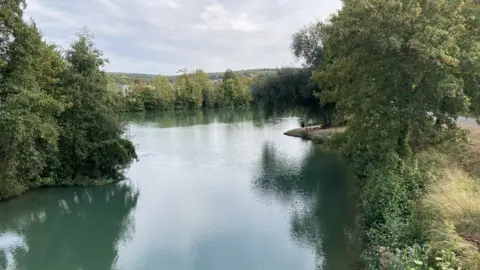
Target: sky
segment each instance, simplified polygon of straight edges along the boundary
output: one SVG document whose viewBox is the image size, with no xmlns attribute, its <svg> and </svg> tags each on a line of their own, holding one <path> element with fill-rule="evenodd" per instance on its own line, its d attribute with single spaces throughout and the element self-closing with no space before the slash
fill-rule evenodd
<svg viewBox="0 0 480 270">
<path fill-rule="evenodd" d="M 65 48 L 76 38 L 75 33 L 83 27 L 87 27 L 95 38 L 96 45 L 111 62 L 104 67 L 108 71 L 172 75 L 182 68 L 194 69 L 201 68 L 208 72 L 220 72 L 229 68 L 235 70 L 255 68 L 271 68 L 300 65 L 290 51 L 291 36 L 303 26 L 319 20 L 324 21 L 341 7 L 341 0 L 137 0 L 27 0 L 26 16 L 34 19 L 47 41 L 55 43 Z"/>
</svg>

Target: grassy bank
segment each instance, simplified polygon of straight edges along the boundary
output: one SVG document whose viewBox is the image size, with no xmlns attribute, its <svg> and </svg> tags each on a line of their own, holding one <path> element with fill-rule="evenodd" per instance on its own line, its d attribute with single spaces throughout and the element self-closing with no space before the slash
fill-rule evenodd
<svg viewBox="0 0 480 270">
<path fill-rule="evenodd" d="M 480 129 L 473 125 L 461 125 L 462 131 L 467 133 L 466 140 L 456 141 L 448 141 L 417 154 L 406 160 L 395 157 L 385 157 L 385 162 L 376 162 L 369 165 L 364 176 L 360 179 L 361 193 L 360 206 L 362 219 L 360 224 L 364 232 L 366 247 L 363 255 L 369 269 L 480 269 Z M 346 128 L 326 129 L 306 129 L 302 128 L 286 132 L 284 134 L 323 142 L 333 134 L 341 134 Z"/>
<path fill-rule="evenodd" d="M 364 255 L 370 269 L 480 269 L 480 129 L 472 126 L 462 126 L 463 131 L 468 132 L 467 141 L 449 141 L 418 154 L 396 166 L 375 166 L 367 173 L 361 199 L 364 230 L 366 234 L 368 246 Z"/>
</svg>

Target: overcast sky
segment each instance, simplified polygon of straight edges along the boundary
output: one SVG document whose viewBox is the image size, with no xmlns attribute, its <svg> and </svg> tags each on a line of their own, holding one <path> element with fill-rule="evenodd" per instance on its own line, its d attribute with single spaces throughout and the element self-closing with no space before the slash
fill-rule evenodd
<svg viewBox="0 0 480 270">
<path fill-rule="evenodd" d="M 200 68 L 210 72 L 231 69 L 267 68 L 297 65 L 289 48 L 291 36 L 300 27 L 313 21 L 324 20 L 341 7 L 341 0 L 137 0 L 27 0 L 27 15 L 34 19 L 47 40 L 65 47 L 75 38 L 75 33 L 84 25 L 94 34 L 97 45 L 111 62 L 106 67 L 106 71 L 115 71 L 171 75 L 181 68 L 195 69 Z"/>
</svg>

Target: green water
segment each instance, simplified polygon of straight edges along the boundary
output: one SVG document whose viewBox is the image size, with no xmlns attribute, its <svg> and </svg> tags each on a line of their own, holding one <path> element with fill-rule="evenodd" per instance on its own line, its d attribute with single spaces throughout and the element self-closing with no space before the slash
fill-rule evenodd
<svg viewBox="0 0 480 270">
<path fill-rule="evenodd" d="M 66 270 L 141 269 L 257 270 L 272 269 L 277 270 L 352 269 L 358 253 L 355 247 L 355 203 L 349 168 L 340 158 L 317 151 L 311 143 L 282 135 L 284 131 L 298 126 L 298 119 L 294 117 L 265 119 L 262 114 L 247 110 L 229 110 L 231 111 L 167 113 L 147 116 L 139 115 L 129 117 L 131 137 L 138 148 L 139 160 L 127 172 L 128 180 L 121 183 L 98 187 L 45 189 L 31 192 L 16 199 L 0 203 L 0 269 Z"/>
</svg>

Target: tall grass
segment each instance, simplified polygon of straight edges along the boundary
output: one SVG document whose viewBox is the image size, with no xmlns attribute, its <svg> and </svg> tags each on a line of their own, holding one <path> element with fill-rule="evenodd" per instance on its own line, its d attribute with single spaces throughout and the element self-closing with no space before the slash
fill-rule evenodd
<svg viewBox="0 0 480 270">
<path fill-rule="evenodd" d="M 465 140 L 450 141 L 418 154 L 413 158 L 418 162 L 407 162 L 399 169 L 378 167 L 379 174 L 368 174 L 370 186 L 366 186 L 363 198 L 364 208 L 367 215 L 376 209 L 378 214 L 368 219 L 380 221 L 380 227 L 374 225 L 369 228 L 377 227 L 381 229 L 368 237 L 380 252 L 372 254 L 380 258 L 374 269 L 480 269 L 480 129 L 476 127 L 464 127 L 467 135 Z"/>
<path fill-rule="evenodd" d="M 423 153 L 420 157 L 424 164 L 429 167 L 434 175 L 435 181 L 428 185 L 419 207 L 426 222 L 425 231 L 427 235 L 428 243 L 434 250 L 451 250 L 457 255 L 459 264 L 464 269 L 480 269 L 480 248 L 479 244 L 480 238 L 480 128 L 471 126 L 461 126 L 468 133 L 466 142 L 447 143 L 434 150 Z"/>
<path fill-rule="evenodd" d="M 475 180 L 466 173 L 460 169 L 451 167 L 442 169 L 440 173 L 441 176 L 434 185 L 430 186 L 427 191 L 421 202 L 422 207 L 429 224 L 426 228 L 428 243 L 434 250 L 451 250 L 457 255 L 460 266 L 464 269 L 480 269 L 480 253 L 477 244 L 470 239 L 480 239 L 480 187 L 479 182 Z"/>
</svg>

